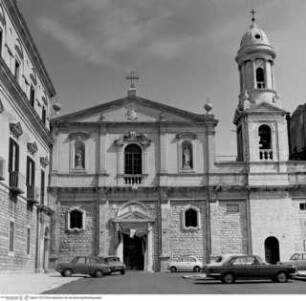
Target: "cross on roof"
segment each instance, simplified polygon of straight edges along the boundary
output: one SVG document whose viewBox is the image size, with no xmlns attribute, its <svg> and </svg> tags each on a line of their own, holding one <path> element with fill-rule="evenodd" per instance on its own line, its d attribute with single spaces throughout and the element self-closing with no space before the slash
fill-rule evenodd
<svg viewBox="0 0 306 301">
<path fill-rule="evenodd" d="M 251 18 L 252 22 L 255 22 L 255 14 L 257 13 L 254 9 L 254 7 L 250 12 L 252 16 L 252 20 Z"/>
<path fill-rule="evenodd" d="M 126 77 L 126 80 L 130 80 L 130 88 L 135 88 L 135 82 L 133 81 L 138 80 L 139 80 L 139 76 L 136 75 L 134 71 L 131 71 L 130 75 Z"/>
</svg>

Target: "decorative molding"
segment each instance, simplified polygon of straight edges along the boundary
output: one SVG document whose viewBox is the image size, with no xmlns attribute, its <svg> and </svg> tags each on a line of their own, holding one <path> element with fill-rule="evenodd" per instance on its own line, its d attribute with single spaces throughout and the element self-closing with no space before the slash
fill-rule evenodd
<svg viewBox="0 0 306 301">
<path fill-rule="evenodd" d="M 14 47 L 17 53 L 21 60 L 22 59 L 23 61 L 24 57 L 22 51 L 19 46 L 20 45 L 15 44 L 15 47 Z"/>
<path fill-rule="evenodd" d="M 137 120 L 138 116 L 137 115 L 137 108 L 135 106 L 131 106 L 133 107 L 127 108 L 127 111 L 125 115 L 128 121 L 129 120 L 133 121 Z"/>
<path fill-rule="evenodd" d="M 37 152 L 38 148 L 36 143 L 35 141 L 33 142 L 28 142 L 27 144 L 27 148 L 29 152 L 33 155 Z"/>
<path fill-rule="evenodd" d="M 74 133 L 70 133 L 68 137 L 71 140 L 86 140 L 90 137 L 90 133 L 86 132 L 72 132 Z"/>
<path fill-rule="evenodd" d="M 183 133 L 179 133 L 176 135 L 176 139 L 179 140 L 180 140 L 183 139 L 181 140 L 188 139 L 193 140 L 197 138 L 197 135 L 194 133 L 189 132 L 185 132 Z"/>
<path fill-rule="evenodd" d="M 181 214 L 182 230 L 186 231 L 190 231 L 193 232 L 197 231 L 201 229 L 201 218 L 200 209 L 190 205 L 186 207 L 181 211 Z M 197 225 L 196 227 L 192 226 L 188 226 L 187 228 L 186 223 L 185 214 L 188 210 L 192 210 L 196 212 L 197 216 Z"/>
<path fill-rule="evenodd" d="M 144 134 L 131 131 L 126 133 L 122 136 L 122 137 L 114 141 L 115 146 L 120 147 L 122 147 L 124 144 L 133 142 L 138 143 L 145 148 L 150 146 L 151 144 L 151 140 Z"/>
<path fill-rule="evenodd" d="M 74 208 L 69 208 L 67 214 L 67 231 L 70 232 L 80 232 L 85 230 L 86 226 L 86 211 L 77 207 L 72 207 Z M 70 223 L 71 221 L 70 216 L 73 211 L 77 211 L 81 213 L 82 215 L 82 227 L 78 228 L 72 228 L 70 227 Z"/>
<path fill-rule="evenodd" d="M 41 165 L 45 168 L 48 164 L 49 166 L 49 161 L 48 156 L 44 156 L 46 157 L 40 157 L 40 161 Z"/>
<path fill-rule="evenodd" d="M 12 57 L 13 57 L 13 53 L 9 46 L 7 45 L 9 44 L 5 44 L 6 47 L 8 51 L 8 54 Z"/>
<path fill-rule="evenodd" d="M 37 82 L 36 77 L 32 72 L 30 75 L 30 79 L 31 79 L 33 84 L 36 85 L 37 85 Z"/>
<path fill-rule="evenodd" d="M 23 133 L 23 132 L 20 122 L 16 122 L 18 123 L 10 123 L 10 129 L 11 135 L 12 133 L 14 137 L 19 138 Z"/>
</svg>

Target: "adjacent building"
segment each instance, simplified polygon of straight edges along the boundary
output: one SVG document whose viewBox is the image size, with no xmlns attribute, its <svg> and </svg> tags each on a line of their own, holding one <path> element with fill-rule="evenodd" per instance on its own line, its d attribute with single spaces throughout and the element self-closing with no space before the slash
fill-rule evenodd
<svg viewBox="0 0 306 301">
<path fill-rule="evenodd" d="M 218 122 L 212 113 L 210 104 L 205 106 L 205 111 L 197 114 L 181 110 L 137 96 L 134 82 L 134 74 L 126 97 L 57 118 L 52 121 L 54 143 L 50 173 L 50 202 L 59 204 L 52 218 L 51 245 L 52 267 L 59 260 L 69 260 L 76 255 L 117 254 L 126 264 L 128 269 L 151 271 L 166 270 L 168 261 L 183 255 L 195 255 L 206 262 L 213 256 L 222 253 L 255 253 L 273 263 L 287 258 L 295 251 L 304 250 L 306 238 L 306 162 L 289 161 L 288 120 L 289 113 L 283 109 L 276 89 L 274 67 L 276 53 L 263 30 L 253 20 L 251 26 L 243 36 L 236 58 L 240 80 L 240 93 L 233 121 L 237 130 L 237 159 L 232 162 L 217 162 L 215 154 L 215 134 Z"/>
<path fill-rule="evenodd" d="M 51 224 L 50 223 L 51 217 L 54 207 L 48 201 L 47 194 L 50 154 L 52 143 L 50 132 L 50 100 L 55 94 L 55 90 L 15 0 L 0 1 L 0 156 L 0 272 L 7 271 L 42 271 L 48 269 L 49 255 L 48 255 Z"/>
</svg>

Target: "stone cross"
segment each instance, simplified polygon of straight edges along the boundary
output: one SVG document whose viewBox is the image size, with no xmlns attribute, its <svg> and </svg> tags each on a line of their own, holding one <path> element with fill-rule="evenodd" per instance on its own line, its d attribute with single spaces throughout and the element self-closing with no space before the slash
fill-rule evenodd
<svg viewBox="0 0 306 301">
<path fill-rule="evenodd" d="M 130 80 L 130 88 L 134 89 L 135 87 L 135 82 L 133 81 L 138 80 L 139 80 L 139 76 L 136 75 L 134 71 L 131 71 L 130 75 L 126 77 L 126 80 Z"/>
</svg>

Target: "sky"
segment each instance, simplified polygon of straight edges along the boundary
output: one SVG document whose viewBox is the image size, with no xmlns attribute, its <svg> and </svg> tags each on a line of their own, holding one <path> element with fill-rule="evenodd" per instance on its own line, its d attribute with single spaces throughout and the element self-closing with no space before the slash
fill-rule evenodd
<svg viewBox="0 0 306 301">
<path fill-rule="evenodd" d="M 216 129 L 216 153 L 220 160 L 226 156 L 236 156 L 236 137 L 233 116 L 238 103 L 239 85 L 238 67 L 235 60 L 242 36 L 251 24 L 250 10 L 254 7 L 257 12 L 255 21 L 266 33 L 277 54 L 275 65 L 276 89 L 281 98 L 283 108 L 291 112 L 300 104 L 305 103 L 306 87 L 306 0 L 51 0 L 19 0 L 19 6 L 57 92 L 57 96 L 62 106 L 61 115 L 105 103 L 126 96 L 129 83 L 125 78 L 133 69 L 140 78 L 136 85 L 138 95 L 145 98 L 192 112 L 205 114 L 204 106 L 208 98 L 213 107 L 212 112 L 219 123 Z"/>
</svg>

